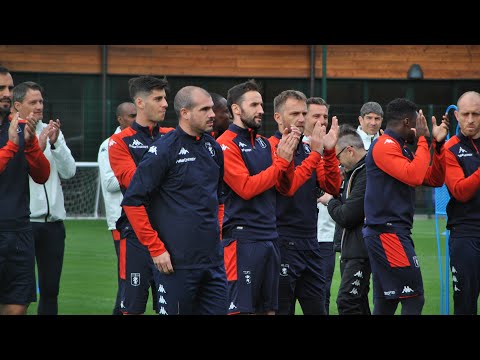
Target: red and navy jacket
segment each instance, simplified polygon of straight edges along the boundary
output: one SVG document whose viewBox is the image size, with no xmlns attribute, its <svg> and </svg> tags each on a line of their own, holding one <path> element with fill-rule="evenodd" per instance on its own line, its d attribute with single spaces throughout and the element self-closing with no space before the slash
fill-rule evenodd
<svg viewBox="0 0 480 360">
<path fill-rule="evenodd" d="M 153 142 L 170 131 L 175 130 L 172 128 L 161 128 L 158 123 L 153 127 L 143 127 L 135 121 L 131 127 L 126 128 L 120 132 L 111 136 L 109 142 L 109 150 L 108 150 L 110 165 L 115 175 L 119 182 L 120 188 L 124 195 L 134 175 L 138 164 Z M 121 238 L 125 238 L 134 232 L 133 231 L 123 210 L 122 213 L 116 224 L 116 228 L 121 232 Z"/>
<path fill-rule="evenodd" d="M 224 152 L 225 166 L 224 180 L 225 184 L 225 201 L 223 225 L 223 238 L 232 237 L 232 233 L 240 234 L 241 233 L 254 240 L 270 240 L 278 238 L 276 227 L 276 194 L 275 187 L 281 188 L 280 180 L 281 176 L 289 167 L 289 162 L 282 158 L 278 157 L 273 153 L 268 139 L 258 134 L 251 129 L 244 129 L 231 123 L 229 127 L 217 140 Z"/>
<path fill-rule="evenodd" d="M 398 232 L 411 233 L 415 208 L 415 187 L 422 185 L 439 187 L 443 185 L 445 174 L 444 149 L 443 143 L 439 144 L 433 143 L 435 148 L 432 165 L 429 164 L 431 156 L 427 142 L 424 136 L 420 136 L 417 143 L 417 149 L 415 154 L 407 147 L 403 138 L 390 129 L 386 129 L 383 135 L 374 140 L 367 154 L 366 163 L 366 175 L 367 181 L 364 205 L 366 218 L 364 223 L 368 226 L 384 226 Z"/>
<path fill-rule="evenodd" d="M 447 229 L 451 230 L 451 235 L 478 235 L 480 228 L 480 157 L 479 153 L 480 145 L 480 139 L 473 139 L 462 134 L 451 137 L 446 144 L 445 158 L 446 166 L 446 174 L 445 181 L 451 197 L 447 206 Z"/>
<path fill-rule="evenodd" d="M 31 142 L 25 144 L 24 133 L 25 122 L 19 122 L 17 132 L 19 136 L 19 146 L 9 140 L 8 130 L 11 122 L 5 119 L 0 126 L 0 230 L 5 231 L 21 231 L 30 228 L 30 205 L 29 180 L 28 176 L 29 174 L 36 183 L 43 184 L 48 180 L 50 173 L 50 164 L 39 146 L 37 137 L 34 135 Z"/>
<path fill-rule="evenodd" d="M 218 214 L 223 192 L 223 153 L 218 143 L 208 134 L 198 137 L 188 135 L 178 126 L 177 128 L 152 144 L 149 150 L 140 163 L 121 203 L 141 243 L 148 247 L 152 257 L 158 256 L 168 250 L 174 269 L 191 269 L 223 265 L 223 248 L 220 241 L 220 230 Z"/>
<path fill-rule="evenodd" d="M 301 141 L 298 146 L 293 161 L 290 166 L 294 167 L 294 175 L 290 188 L 287 193 L 277 192 L 276 202 L 277 230 L 281 238 L 296 238 L 295 248 L 302 250 L 318 248 L 317 233 L 317 222 L 318 218 L 317 207 L 316 188 L 318 187 L 333 195 L 338 195 L 341 182 L 338 159 L 336 159 L 335 150 L 325 150 L 323 159 L 319 152 L 312 151 L 308 143 Z M 282 136 L 280 132 L 276 131 L 275 135 L 269 138 L 272 148 L 276 148 Z"/>
</svg>

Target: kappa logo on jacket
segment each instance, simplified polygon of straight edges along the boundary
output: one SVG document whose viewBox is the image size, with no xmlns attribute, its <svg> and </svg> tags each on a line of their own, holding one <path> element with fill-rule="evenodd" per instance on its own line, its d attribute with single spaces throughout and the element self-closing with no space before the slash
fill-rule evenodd
<svg viewBox="0 0 480 360">
<path fill-rule="evenodd" d="M 114 145 L 117 144 L 113 139 L 110 139 L 108 143 L 108 145 L 109 147 Z"/>
<path fill-rule="evenodd" d="M 176 160 L 176 164 L 190 162 L 192 162 L 196 160 L 196 157 L 184 157 Z M 183 147 L 182 147 L 179 152 L 178 155 L 185 155 L 189 154 L 189 151 Z"/>
<path fill-rule="evenodd" d="M 390 143 L 394 144 L 396 143 L 392 140 L 387 138 L 384 143 L 385 144 Z"/>
<path fill-rule="evenodd" d="M 472 153 L 468 153 L 467 150 L 466 150 L 461 147 L 459 147 L 458 155 L 459 159 L 461 157 L 469 157 L 473 155 Z"/>
<path fill-rule="evenodd" d="M 150 153 L 155 153 L 153 154 L 157 155 L 157 147 L 155 146 L 151 146 L 148 151 Z"/>
<path fill-rule="evenodd" d="M 145 145 L 137 139 L 134 139 L 132 143 L 133 144 L 129 144 L 129 147 L 134 149 L 141 148 L 148 148 L 148 145 Z"/>
<path fill-rule="evenodd" d="M 189 153 L 188 149 L 187 151 L 184 147 L 182 147 L 178 154 L 179 155 L 185 155 Z"/>
<path fill-rule="evenodd" d="M 240 141 L 238 145 L 242 153 L 243 152 L 251 152 L 252 150 L 252 148 L 248 147 L 248 145 Z"/>
</svg>

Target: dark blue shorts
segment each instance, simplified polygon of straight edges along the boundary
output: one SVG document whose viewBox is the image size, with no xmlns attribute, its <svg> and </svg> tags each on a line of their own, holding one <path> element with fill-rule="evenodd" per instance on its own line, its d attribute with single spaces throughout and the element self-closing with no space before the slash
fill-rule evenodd
<svg viewBox="0 0 480 360">
<path fill-rule="evenodd" d="M 32 230 L 25 230 L 21 232 L 0 232 L 0 304 L 10 304 L 25 305 L 36 301 L 35 253 L 34 240 Z"/>
<path fill-rule="evenodd" d="M 324 272 L 322 268 L 322 257 L 320 249 L 303 250 L 299 250 L 289 244 L 295 241 L 294 239 L 285 239 L 280 246 L 281 260 L 279 295 L 280 302 L 284 306 L 289 303 L 294 306 L 297 299 L 317 299 L 321 302 L 325 302 L 325 294 L 326 280 Z M 317 238 L 312 239 L 317 244 Z"/>
<path fill-rule="evenodd" d="M 214 267 L 195 269 L 177 269 L 171 274 L 160 273 L 158 291 L 158 306 L 160 315 L 227 315 L 227 282 L 224 264 L 222 264 Z"/>
<path fill-rule="evenodd" d="M 159 273 L 154 264 L 147 247 L 141 244 L 135 235 L 129 235 L 126 240 L 125 251 L 124 255 L 122 250 L 120 255 L 125 257 L 119 261 L 124 264 L 125 278 L 120 280 L 120 285 L 121 303 L 120 308 L 123 313 L 134 314 L 141 314 L 145 312 L 149 294 L 149 289 L 151 289 L 153 300 L 153 307 L 154 311 L 158 312 L 157 305 L 157 284 Z"/>
<path fill-rule="evenodd" d="M 364 227 L 363 232 L 364 239 L 370 261 L 372 273 L 373 291 L 374 298 L 394 299 L 411 297 L 421 295 L 424 293 L 422 277 L 419 262 L 415 252 L 412 237 L 407 233 L 388 233 L 375 230 L 368 227 Z"/>
<path fill-rule="evenodd" d="M 228 238 L 223 240 L 225 265 L 229 284 L 229 314 L 242 313 L 264 313 L 268 311 L 278 311 L 278 293 L 280 266 L 280 253 L 276 238 L 274 241 L 266 240 L 257 241 L 241 239 Z"/>
</svg>

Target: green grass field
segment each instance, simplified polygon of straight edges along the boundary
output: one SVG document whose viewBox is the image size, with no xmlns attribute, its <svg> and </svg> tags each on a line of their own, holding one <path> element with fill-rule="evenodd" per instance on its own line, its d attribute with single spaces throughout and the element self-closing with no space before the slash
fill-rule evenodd
<svg viewBox="0 0 480 360">
<path fill-rule="evenodd" d="M 88 314 L 109 315 L 112 311 L 116 294 L 116 257 L 113 242 L 104 220 L 71 220 L 66 222 L 67 235 L 64 261 L 59 298 L 59 315 L 77 315 Z M 428 315 L 440 314 L 440 291 L 439 272 L 434 219 L 430 220 L 415 220 L 413 232 L 413 237 L 423 276 L 425 292 L 425 305 L 422 313 Z M 336 298 L 340 276 L 337 260 L 331 291 L 330 314 L 337 315 Z M 33 302 L 29 308 L 28 314 L 36 314 L 37 304 Z M 148 303 L 146 314 L 153 314 L 151 302 Z M 442 254 L 444 254 L 444 237 L 442 237 Z M 445 228 L 443 220 L 440 227 L 443 232 Z M 453 309 L 452 302 L 450 298 L 450 314 Z M 297 305 L 297 313 L 301 315 L 301 309 Z"/>
</svg>

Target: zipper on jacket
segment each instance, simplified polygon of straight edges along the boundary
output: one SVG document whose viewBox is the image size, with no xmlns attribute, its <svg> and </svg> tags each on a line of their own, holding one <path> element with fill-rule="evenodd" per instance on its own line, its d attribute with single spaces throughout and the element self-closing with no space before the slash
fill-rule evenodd
<svg viewBox="0 0 480 360">
<path fill-rule="evenodd" d="M 45 184 L 43 184 L 44 192 L 45 192 L 45 196 L 47 204 L 47 214 L 45 216 L 45 222 L 48 222 L 48 216 L 50 215 L 49 208 L 49 201 L 47 192 Z"/>
</svg>

